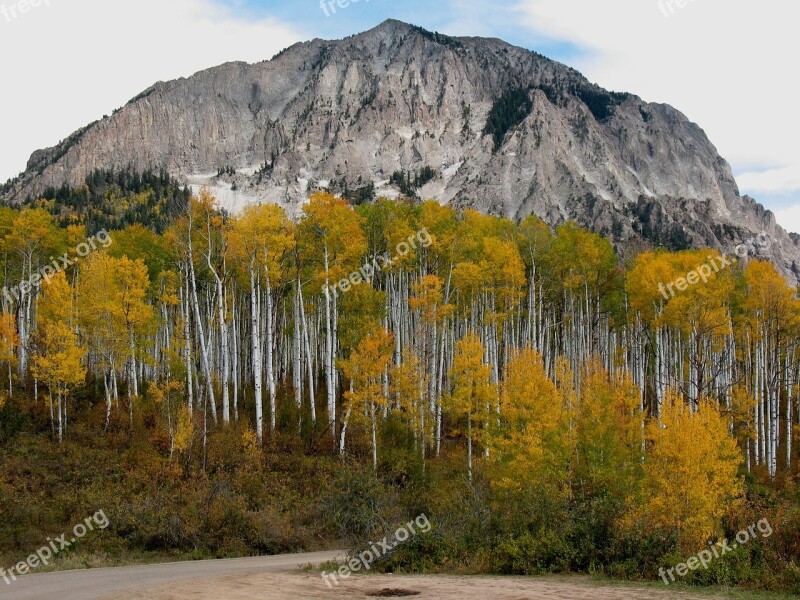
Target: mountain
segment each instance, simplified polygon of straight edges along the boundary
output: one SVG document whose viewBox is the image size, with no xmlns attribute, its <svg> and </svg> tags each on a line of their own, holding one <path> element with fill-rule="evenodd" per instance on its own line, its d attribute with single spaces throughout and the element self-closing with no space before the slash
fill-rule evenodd
<svg viewBox="0 0 800 600">
<path fill-rule="evenodd" d="M 607 92 L 567 66 L 496 39 L 449 37 L 391 19 L 367 32 L 338 41 L 315 40 L 296 44 L 264 63 L 228 63 L 175 81 L 157 83 L 106 118 L 85 127 L 54 147 L 34 152 L 23 175 L 0 189 L 4 201 L 23 202 L 62 185 L 78 187 L 97 170 L 164 170 L 188 185 L 209 185 L 232 211 L 250 201 L 278 202 L 295 215 L 309 192 L 325 188 L 363 202 L 377 196 L 413 195 L 517 219 L 535 213 L 553 227 L 569 219 L 611 237 L 626 256 L 658 244 L 675 249 L 704 245 L 732 253 L 737 245 L 767 235 L 769 248 L 755 245 L 796 284 L 800 276 L 800 238 L 779 228 L 772 213 L 739 192 L 730 168 L 700 128 L 671 106 L 647 103 L 632 94 Z"/>
</svg>

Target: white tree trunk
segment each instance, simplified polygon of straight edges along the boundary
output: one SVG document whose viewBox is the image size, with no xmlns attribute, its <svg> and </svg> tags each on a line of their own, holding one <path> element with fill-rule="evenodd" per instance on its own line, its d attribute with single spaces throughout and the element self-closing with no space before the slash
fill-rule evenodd
<svg viewBox="0 0 800 600">
<path fill-rule="evenodd" d="M 316 425 L 316 406 L 314 377 L 315 375 L 313 362 L 314 358 L 311 348 L 308 326 L 306 316 L 304 300 L 301 287 L 298 281 L 298 291 L 301 321 L 302 326 L 303 340 L 306 352 L 308 377 L 309 396 L 312 424 Z"/>
<path fill-rule="evenodd" d="M 293 332 L 292 355 L 292 373 L 298 424 L 298 438 L 300 438 L 302 431 L 302 398 L 303 394 L 302 385 L 303 380 L 302 365 L 302 340 L 300 320 L 299 297 L 299 281 L 295 281 L 295 290 L 293 306 Z"/>
<path fill-rule="evenodd" d="M 228 332 L 225 306 L 226 298 L 223 283 L 213 266 L 211 260 L 210 252 L 206 255 L 208 266 L 214 277 L 217 289 L 217 307 L 219 323 L 219 330 L 222 359 L 222 402 L 223 422 L 227 425 L 230 421 L 230 401 L 229 396 L 230 374 L 230 362 Z"/>
<path fill-rule="evenodd" d="M 266 372 L 269 390 L 270 406 L 270 433 L 274 434 L 276 426 L 276 413 L 277 409 L 276 400 L 276 386 L 274 370 L 273 343 L 273 313 L 272 294 L 270 278 L 268 269 L 265 264 L 266 306 Z"/>
<path fill-rule="evenodd" d="M 324 291 L 325 297 L 326 337 L 326 347 L 325 370 L 327 386 L 327 402 L 329 426 L 332 438 L 336 440 L 336 410 L 335 387 L 334 368 L 335 370 L 334 357 L 335 352 L 334 345 L 334 339 L 332 311 L 331 304 L 335 299 L 332 300 L 329 287 L 330 283 L 329 278 L 329 260 L 327 244 L 324 251 L 325 285 Z"/>
<path fill-rule="evenodd" d="M 212 414 L 213 423 L 217 424 L 217 415 L 210 364 L 207 346 L 204 333 L 197 294 L 197 287 L 190 243 L 189 261 L 190 280 L 192 295 L 192 303 L 194 311 L 195 323 L 199 338 L 204 374 L 207 386 L 207 394 Z"/>
<path fill-rule="evenodd" d="M 254 383 L 256 416 L 256 430 L 259 446 L 263 445 L 263 413 L 262 384 L 260 342 L 261 337 L 260 328 L 260 318 L 258 286 L 256 282 L 254 265 L 251 262 L 250 269 L 251 294 L 252 344 L 252 363 Z"/>
</svg>

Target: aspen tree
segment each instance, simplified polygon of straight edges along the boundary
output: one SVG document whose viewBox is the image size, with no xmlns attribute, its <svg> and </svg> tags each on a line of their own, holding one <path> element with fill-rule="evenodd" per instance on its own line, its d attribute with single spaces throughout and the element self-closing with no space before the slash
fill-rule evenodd
<svg viewBox="0 0 800 600">
<path fill-rule="evenodd" d="M 340 285 L 350 273 L 360 268 L 366 246 L 364 234 L 361 227 L 362 219 L 345 201 L 336 199 L 329 194 L 320 193 L 312 195 L 308 204 L 304 206 L 304 213 L 299 225 L 300 237 L 304 242 L 304 256 L 316 265 L 315 281 L 323 296 L 325 323 L 324 370 L 327 388 L 327 403 L 329 427 L 332 440 L 336 439 L 337 420 L 336 411 L 338 336 L 338 294 L 344 291 Z"/>
<path fill-rule="evenodd" d="M 287 271 L 285 261 L 293 246 L 293 236 L 290 222 L 281 208 L 273 205 L 250 205 L 233 221 L 231 236 L 232 253 L 246 269 L 250 290 L 250 300 L 252 347 L 252 360 L 256 410 L 256 432 L 259 444 L 263 444 L 262 347 L 265 351 L 266 376 L 270 405 L 270 432 L 275 433 L 277 408 L 277 384 L 275 370 L 275 358 L 273 354 L 275 318 L 274 302 L 275 292 L 280 290 Z M 262 302 L 265 307 L 265 320 L 262 328 Z"/>
<path fill-rule="evenodd" d="M 44 286 L 43 292 L 37 301 L 37 308 L 39 317 L 37 334 L 39 338 L 36 351 L 33 356 L 33 371 L 35 376 L 47 384 L 50 402 L 51 426 L 53 419 L 53 398 L 55 395 L 58 414 L 57 440 L 61 443 L 66 433 L 68 416 L 67 405 L 70 390 L 84 381 L 86 372 L 81 362 L 85 353 L 79 343 L 73 327 L 73 318 L 74 304 L 73 293 L 64 273 L 60 272 L 55 275 L 49 283 Z"/>
<path fill-rule="evenodd" d="M 501 387 L 501 424 L 493 431 L 491 439 L 494 485 L 502 489 L 518 491 L 528 490 L 538 487 L 549 493 L 558 494 L 565 488 L 568 461 L 571 453 L 571 438 L 569 430 L 569 416 L 554 383 L 548 378 L 541 355 L 527 347 L 515 353 L 510 360 L 505 380 Z"/>
<path fill-rule="evenodd" d="M 734 441 L 729 434 L 727 421 L 713 401 L 702 400 L 696 410 L 677 392 L 669 390 L 664 402 L 660 421 L 651 419 L 647 426 L 648 451 L 645 463 L 642 496 L 633 513 L 651 527 L 672 529 L 678 532 L 682 548 L 686 550 L 695 549 L 721 531 L 721 517 L 742 494 L 742 480 L 736 475 L 742 460 Z"/>
<path fill-rule="evenodd" d="M 20 341 L 17 331 L 16 320 L 13 314 L 6 309 L 0 316 L 0 363 L 6 363 L 8 378 L 8 393 L 9 397 L 13 396 L 12 364 L 15 360 L 16 356 L 16 352 L 19 347 Z"/>
<path fill-rule="evenodd" d="M 345 437 L 349 420 L 352 416 L 366 412 L 368 417 L 371 437 L 373 469 L 377 470 L 378 461 L 377 456 L 377 415 L 379 410 L 387 405 L 388 399 L 383 394 L 381 377 L 391 361 L 392 336 L 380 327 L 376 327 L 358 345 L 348 360 L 341 361 L 342 371 L 352 385 L 350 390 L 345 393 L 345 411 L 339 451 L 342 455 L 345 450 Z"/>
<path fill-rule="evenodd" d="M 491 383 L 491 368 L 483 362 L 484 348 L 479 339 L 474 333 L 469 333 L 456 344 L 455 356 L 450 371 L 450 379 L 452 383 L 452 390 L 446 401 L 447 407 L 457 419 L 465 418 L 467 427 L 467 441 L 468 447 L 467 464 L 468 476 L 471 482 L 473 475 L 473 440 L 486 443 L 488 432 L 485 427 L 489 417 L 488 405 L 498 396 L 496 386 Z M 476 422 L 480 427 L 473 427 Z M 479 424 L 485 424 L 482 429 Z"/>
</svg>

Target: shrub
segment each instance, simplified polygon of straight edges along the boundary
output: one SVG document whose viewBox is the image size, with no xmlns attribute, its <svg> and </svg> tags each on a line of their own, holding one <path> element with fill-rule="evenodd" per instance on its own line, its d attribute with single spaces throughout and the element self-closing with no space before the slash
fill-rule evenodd
<svg viewBox="0 0 800 600">
<path fill-rule="evenodd" d="M 572 552 L 566 541 L 553 531 L 548 529 L 543 529 L 537 534 L 527 533 L 519 537 L 502 541 L 497 547 L 495 568 L 500 573 L 512 575 L 538 575 L 555 572 L 563 572 L 570 568 Z"/>
</svg>

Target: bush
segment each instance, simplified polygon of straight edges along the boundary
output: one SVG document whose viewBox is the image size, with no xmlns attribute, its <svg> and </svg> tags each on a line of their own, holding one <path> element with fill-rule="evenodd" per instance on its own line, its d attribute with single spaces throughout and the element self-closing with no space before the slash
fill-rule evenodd
<svg viewBox="0 0 800 600">
<path fill-rule="evenodd" d="M 572 551 L 567 542 L 556 533 L 548 529 L 543 529 L 537 534 L 526 533 L 520 537 L 501 541 L 496 550 L 496 560 L 495 567 L 498 572 L 510 575 L 538 575 L 569 570 L 572 558 Z"/>
<path fill-rule="evenodd" d="M 607 563 L 613 553 L 613 543 L 619 536 L 617 524 L 625 508 L 624 503 L 617 498 L 607 496 L 598 498 L 591 498 L 577 502 L 570 509 L 570 521 L 572 525 L 568 538 L 571 546 L 575 549 L 574 568 L 581 570 L 597 570 Z"/>
<path fill-rule="evenodd" d="M 342 464 L 342 469 L 335 475 L 328 495 L 322 502 L 324 518 L 335 524 L 341 539 L 346 540 L 356 545 L 367 542 L 376 533 L 385 529 L 387 508 L 386 493 L 382 485 L 378 482 L 372 469 L 354 465 Z"/>
<path fill-rule="evenodd" d="M 419 533 L 400 545 L 390 554 L 377 564 L 377 568 L 383 572 L 398 573 L 426 573 L 438 571 L 446 562 L 451 549 L 442 535 L 433 529 L 427 533 Z"/>
<path fill-rule="evenodd" d="M 741 584 L 753 582 L 756 578 L 754 570 L 751 565 L 750 550 L 745 545 L 709 562 L 707 570 L 702 568 L 690 573 L 685 579 L 688 583 L 707 586 L 713 585 L 728 586 L 736 586 Z"/>
</svg>

